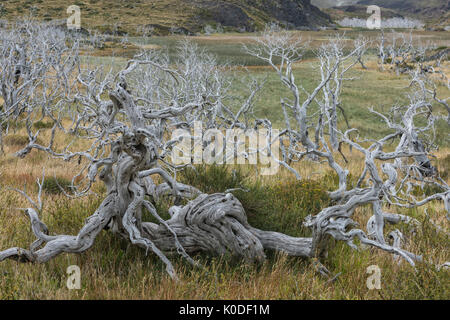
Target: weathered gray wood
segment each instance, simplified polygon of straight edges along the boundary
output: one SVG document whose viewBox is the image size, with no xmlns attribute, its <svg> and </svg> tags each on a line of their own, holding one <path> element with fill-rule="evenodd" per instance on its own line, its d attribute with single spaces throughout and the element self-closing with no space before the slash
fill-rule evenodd
<svg viewBox="0 0 450 320">
<path fill-rule="evenodd" d="M 443 200 L 446 210 L 450 211 L 450 188 L 431 164 L 429 152 L 424 143 L 424 135 L 433 129 L 436 118 L 430 107 L 433 100 L 446 106 L 446 100 L 437 98 L 435 88 L 428 85 L 417 73 L 411 82 L 421 88 L 411 99 L 411 104 L 394 108 L 389 116 L 372 110 L 393 132 L 378 140 L 358 140 L 355 129 L 340 131 L 337 121 L 338 109 L 342 110 L 340 95 L 346 72 L 361 60 L 367 42 L 362 39 L 356 42 L 353 50 L 345 55 L 342 36 L 333 39 L 318 51 L 321 79 L 310 94 L 296 81 L 293 67 L 301 55 L 302 42 L 287 32 L 269 30 L 256 40 L 259 46 L 247 51 L 270 64 L 291 94 L 291 99 L 283 98 L 281 103 L 286 128 L 273 138 L 271 122 L 267 119 L 249 120 L 256 94 L 263 86 L 255 80 L 249 82 L 250 94 L 236 114 L 222 102 L 228 94 L 229 79 L 221 73 L 212 57 L 197 50 L 194 44 L 182 43 L 180 61 L 171 65 L 167 57 L 144 53 L 129 61 L 125 68 L 114 76 L 110 73 L 103 74 L 101 68 L 81 70 L 76 54 L 65 69 L 64 64 L 55 66 L 61 79 L 75 78 L 77 83 L 65 82 L 43 101 L 30 99 L 28 108 L 23 109 L 29 144 L 16 154 L 23 158 L 35 148 L 63 161 L 78 161 L 81 170 L 72 179 L 72 196 L 82 196 L 87 194 L 98 177 L 106 186 L 106 197 L 77 235 L 52 235 L 39 217 L 42 207 L 41 194 L 43 181 L 39 182 L 38 201 L 33 201 L 25 192 L 18 190 L 34 206 L 25 210 L 30 219 L 32 231 L 37 238 L 28 249 L 12 248 L 0 252 L 0 261 L 10 258 L 25 262 L 45 262 L 61 253 L 80 253 L 90 248 L 101 230 L 106 229 L 155 254 L 165 263 L 167 272 L 176 279 L 175 270 L 166 254 L 177 253 L 196 266 L 190 254 L 200 252 L 237 257 L 249 262 L 259 262 L 265 259 L 265 249 L 281 251 L 292 256 L 316 258 L 326 251 L 328 237 L 345 242 L 356 250 L 355 238 L 363 245 L 375 247 L 403 258 L 412 265 L 423 258 L 401 248 L 402 235 L 398 231 L 385 235 L 385 223 L 416 222 L 408 217 L 383 212 L 383 204 L 389 204 L 394 207 L 418 207 L 437 200 Z M 310 161 L 324 160 L 338 176 L 339 188 L 328 193 L 334 203 L 317 214 L 307 216 L 304 225 L 312 229 L 312 238 L 297 238 L 275 232 L 259 230 L 249 225 L 242 204 L 231 193 L 205 194 L 194 187 L 177 182 L 176 173 L 180 168 L 170 163 L 167 158 L 175 142 L 169 139 L 170 131 L 179 127 L 192 129 L 195 121 L 203 121 L 205 128 L 257 128 L 262 125 L 268 131 L 264 138 L 271 144 L 278 139 L 287 139 L 289 143 L 283 150 L 283 159 L 275 159 L 301 179 L 301 175 L 289 164 L 306 159 Z M 338 150 L 347 162 L 340 146 L 345 144 L 364 156 L 364 167 L 356 186 L 349 186 L 347 167 L 335 158 L 334 151 Z M 35 133 L 32 124 L 39 110 L 54 121 L 48 145 L 39 144 L 39 129 Z M 60 132 L 92 143 L 88 150 L 72 151 L 72 143 L 63 149 L 55 146 L 53 137 Z M 191 200 L 184 206 L 173 205 L 169 211 L 171 219 L 162 219 L 150 200 L 161 201 L 164 196 L 172 196 L 177 204 L 186 199 Z M 353 218 L 356 208 L 370 204 L 373 212 L 365 231 L 359 228 Z M 412 195 L 412 187 L 432 185 L 440 188 L 440 192 L 419 198 Z M 142 221 L 142 210 L 148 210 L 157 220 L 158 224 Z M 9 105 L 0 116 L 9 120 L 15 109 Z M 397 144 L 394 152 L 386 152 L 382 149 L 392 140 Z M 318 108 L 317 124 L 310 112 L 315 103 Z M 61 106 L 68 103 L 77 105 L 68 111 Z M 65 127 L 62 119 L 69 117 L 73 122 Z M 315 128 L 314 139 L 308 134 L 308 128 Z M 164 182 L 156 184 L 154 175 L 159 176 Z M 273 63 L 276 57 L 281 58 L 283 65 Z M 17 86 L 6 94 L 17 95 Z M 419 117 L 425 125 L 417 126 Z M 206 147 L 201 140 L 197 147 Z M 323 273 L 325 268 L 316 261 Z"/>
</svg>

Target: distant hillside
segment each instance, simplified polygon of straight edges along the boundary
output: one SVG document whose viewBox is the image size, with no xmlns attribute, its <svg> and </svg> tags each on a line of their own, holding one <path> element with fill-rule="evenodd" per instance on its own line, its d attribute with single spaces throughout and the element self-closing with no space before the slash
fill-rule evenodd
<svg viewBox="0 0 450 320">
<path fill-rule="evenodd" d="M 329 14 L 335 20 L 339 20 L 345 17 L 364 17 L 368 15 L 365 11 L 368 5 L 377 5 L 383 8 L 382 13 L 383 18 L 400 17 L 411 17 L 422 20 L 430 25 L 439 26 L 446 26 L 450 24 L 450 0 L 312 0 L 312 3 L 322 8 L 328 8 L 323 11 Z"/>
<path fill-rule="evenodd" d="M 66 10 L 69 4 L 78 5 L 81 9 L 81 21 L 83 29 L 96 28 L 106 31 L 112 30 L 134 34 L 140 26 L 145 25 L 153 28 L 159 33 L 163 34 L 172 31 L 187 33 L 199 32 L 207 25 L 217 28 L 219 24 L 226 30 L 252 31 L 261 28 L 268 22 L 277 22 L 291 28 L 300 28 L 313 29 L 331 24 L 330 17 L 311 4 L 310 0 L 200 0 L 76 0 L 68 2 L 61 0 L 16 0 L 14 1 L 0 1 L 0 19 L 13 19 L 19 16 L 29 15 L 31 13 L 39 19 L 45 20 L 64 19 L 68 16 Z"/>
<path fill-rule="evenodd" d="M 450 0 L 360 0 L 356 3 L 364 5 L 377 5 L 381 7 L 392 9 L 399 10 L 414 14 L 419 14 L 425 12 L 448 10 L 450 9 Z"/>
<path fill-rule="evenodd" d="M 366 5 L 377 5 L 384 8 L 392 9 L 403 15 L 410 16 L 420 19 L 433 25 L 445 26 L 450 24 L 450 0 L 359 0 L 357 4 Z"/>
<path fill-rule="evenodd" d="M 361 5 L 355 4 L 357 5 L 348 5 L 337 7 L 323 9 L 323 11 L 330 15 L 334 21 L 339 21 L 347 17 L 350 18 L 359 18 L 366 19 L 369 15 L 367 12 L 367 5 Z M 382 19 L 396 18 L 404 18 L 405 16 L 404 14 L 400 14 L 398 11 L 390 9 L 382 8 Z"/>
</svg>

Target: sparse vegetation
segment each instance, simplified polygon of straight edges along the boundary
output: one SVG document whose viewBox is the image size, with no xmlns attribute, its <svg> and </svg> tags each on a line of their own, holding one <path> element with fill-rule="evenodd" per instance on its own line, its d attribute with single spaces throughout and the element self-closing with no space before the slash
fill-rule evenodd
<svg viewBox="0 0 450 320">
<path fill-rule="evenodd" d="M 13 146 L 17 146 L 22 147 L 27 145 L 29 141 L 28 137 L 20 135 L 8 135 L 8 136 L 4 138 L 4 143 L 7 145 Z"/>
<path fill-rule="evenodd" d="M 78 255 L 61 254 L 46 264 L 18 264 L 14 261 L 1 261 L 0 299 L 367 299 L 450 299 L 449 269 L 435 267 L 450 260 L 448 222 L 445 218 L 443 201 L 426 204 L 426 214 L 419 209 L 396 208 L 394 212 L 415 218 L 421 225 L 417 228 L 403 222 L 395 227 L 405 235 L 403 248 L 416 254 L 423 254 L 425 262 L 418 262 L 414 269 L 404 261 L 400 263 L 389 254 L 373 248 L 363 247 L 361 251 L 354 251 L 344 243 L 330 239 L 330 252 L 321 261 L 333 275 L 341 273 L 333 282 L 321 276 L 311 260 L 290 257 L 268 250 L 266 261 L 258 265 L 237 262 L 226 257 L 212 257 L 202 252 L 193 256 L 205 269 L 194 268 L 184 259 L 176 255 L 169 257 L 180 280 L 175 282 L 167 276 L 165 264 L 155 256 L 106 231 L 101 231 L 91 250 Z M 291 165 L 305 178 L 299 181 L 283 167 L 277 176 L 258 177 L 253 166 L 204 165 L 185 168 L 177 173 L 177 181 L 194 187 L 207 194 L 229 191 L 242 203 L 251 227 L 279 232 L 295 237 L 311 237 L 311 229 L 303 225 L 306 216 L 318 214 L 322 209 L 337 203 L 328 194 L 339 187 L 339 176 L 316 161 L 303 161 Z M 72 161 L 62 162 L 40 150 L 35 150 L 19 161 L 13 154 L 30 142 L 26 126 L 17 125 L 14 132 L 4 137 L 5 154 L 0 156 L 0 185 L 26 190 L 33 199 L 37 198 L 36 179 L 41 177 L 43 166 L 47 172 L 43 186 L 45 207 L 40 218 L 54 234 L 77 234 L 87 218 L 100 207 L 108 190 L 97 180 L 92 182 L 91 194 L 79 199 L 67 199 L 60 188 L 69 193 L 73 192 L 71 179 L 86 162 L 81 156 L 73 157 Z M 408 98 L 398 93 L 409 84 L 407 76 L 379 70 L 373 49 L 367 58 L 368 71 L 356 66 L 358 72 L 350 72 L 349 77 L 358 77 L 342 89 L 342 100 L 350 126 L 359 129 L 361 135 L 378 139 L 392 132 L 368 109 L 372 107 L 383 113 L 390 106 L 407 102 Z M 288 92 L 265 64 L 243 52 L 240 42 L 254 43 L 247 35 L 221 35 L 193 38 L 200 46 L 220 53 L 219 63 L 227 61 L 234 65 L 244 64 L 251 67 L 245 73 L 240 67 L 233 70 L 238 78 L 245 79 L 250 75 L 257 80 L 265 79 L 265 88 L 255 102 L 262 107 L 255 110 L 254 118 L 268 118 L 275 127 L 281 127 L 284 121 L 279 98 Z M 25 198 L 11 189 L 2 188 L 0 195 L 0 250 L 18 245 L 24 247 L 34 240 L 30 234 L 25 215 L 15 209 L 29 206 Z M 46 146 L 53 138 L 55 147 L 60 151 L 69 144 L 71 148 L 87 148 L 91 146 L 87 132 L 83 132 L 83 140 L 73 141 L 73 132 L 61 133 L 52 138 L 53 119 L 46 117 L 32 125 L 32 129 L 41 131 L 35 143 Z M 450 161 L 448 142 L 448 124 L 442 119 L 438 119 L 435 143 L 440 147 L 433 163 L 447 184 Z M 122 56 L 130 57 L 146 45 L 156 45 L 157 51 L 169 44 L 168 57 L 175 57 L 175 47 L 180 36 L 129 38 L 135 44 L 123 49 Z M 306 51 L 306 60 L 293 65 L 293 75 L 302 82 L 305 91 L 312 90 L 321 74 L 311 74 L 319 66 L 310 49 Z M 345 147 L 345 161 L 337 151 L 332 156 L 348 168 L 347 189 L 354 189 L 364 164 L 364 156 Z M 117 69 L 125 65 L 126 59 L 111 58 L 111 47 L 116 48 L 118 42 L 113 42 L 89 52 L 82 59 L 83 63 L 95 61 L 115 63 Z M 70 291 L 66 288 L 66 268 L 73 264 L 80 266 L 82 273 L 82 289 Z M 376 264 L 382 269 L 382 290 L 368 290 L 366 286 L 366 267 Z M 170 219 L 169 209 L 175 204 L 173 197 L 167 196 L 151 202 L 163 219 Z M 373 214 L 368 206 L 356 207 L 355 222 L 364 227 Z M 315 49 L 327 39 L 328 32 L 304 33 L 312 37 L 311 48 Z M 247 88 L 236 82 L 228 88 L 231 95 L 241 96 Z M 439 188 L 429 186 L 412 191 L 429 196 L 439 192 Z M 144 221 L 158 222 L 147 210 L 143 210 Z M 439 94 L 449 92 L 445 86 L 436 87 Z M 448 43 L 448 36 L 440 35 L 439 42 Z M 436 103 L 437 112 L 444 114 L 445 110 Z M 102 4 L 101 0 L 90 0 L 89 4 Z M 352 40 L 356 32 L 350 32 L 345 36 Z M 393 211 L 386 203 L 383 208 L 387 212 Z M 393 226 L 386 226 L 386 233 L 394 230 Z M 62 124 L 70 124 L 70 119 L 63 119 Z M 338 121 L 344 123 L 342 114 Z M 449 65 L 443 61 L 443 69 Z"/>
<path fill-rule="evenodd" d="M 309 1 L 297 0 L 290 0 L 280 3 L 274 0 L 244 2 L 237 0 L 221 0 L 215 5 L 211 5 L 210 1 L 206 0 L 195 1 L 191 0 L 127 1 L 118 1 L 97 0 L 93 1 L 76 1 L 70 4 L 78 5 L 81 10 L 83 28 L 104 31 L 111 30 L 116 23 L 121 26 L 120 31 L 131 35 L 142 35 L 138 30 L 140 26 L 153 27 L 153 33 L 166 36 L 171 34 L 171 27 L 191 33 L 201 33 L 207 25 L 215 25 L 214 31 L 221 31 L 218 27 L 220 23 L 230 31 L 238 31 L 243 28 L 247 31 L 263 29 L 266 23 L 274 21 L 284 22 L 290 21 L 289 26 L 298 27 L 316 28 L 321 25 L 330 23 L 329 17 L 314 7 L 310 5 Z M 66 20 L 67 16 L 66 11 L 68 4 L 59 0 L 38 2 L 25 0 L 7 1 L 2 3 L 3 9 L 0 9 L 0 17 L 11 20 L 28 14 L 32 4 L 36 9 L 32 15 L 38 19 Z"/>
<path fill-rule="evenodd" d="M 60 177 L 47 177 L 44 181 L 42 188 L 46 193 L 51 194 L 62 194 L 65 192 L 70 193 L 72 182 L 64 178 Z"/>
</svg>

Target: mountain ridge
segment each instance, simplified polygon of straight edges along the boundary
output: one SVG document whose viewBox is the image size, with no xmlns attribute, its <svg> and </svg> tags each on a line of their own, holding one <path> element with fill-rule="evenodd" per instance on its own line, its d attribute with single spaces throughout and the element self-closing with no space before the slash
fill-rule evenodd
<svg viewBox="0 0 450 320">
<path fill-rule="evenodd" d="M 334 19 L 342 19 L 344 14 L 348 17 L 365 17 L 364 7 L 371 5 L 379 5 L 382 9 L 382 16 L 389 18 L 395 16 L 409 17 L 422 20 L 430 25 L 437 26 L 446 26 L 450 24 L 450 0 L 429 0 L 425 1 L 421 0 L 312 0 L 313 4 L 321 8 Z"/>
<path fill-rule="evenodd" d="M 127 1 L 117 0 L 112 1 L 100 0 L 75 0 L 73 4 L 79 6 L 81 11 L 82 28 L 92 28 L 107 32 L 114 26 L 119 32 L 133 34 L 138 26 L 149 26 L 161 34 L 177 31 L 181 33 L 196 33 L 202 31 L 205 26 L 210 25 L 214 27 L 219 26 L 231 31 L 252 31 L 263 28 L 266 23 L 275 22 L 293 29 L 315 29 L 332 24 L 330 17 L 311 4 L 311 0 L 249 0 L 245 1 L 233 0 L 131 0 Z M 17 0 L 13 1 L 0 2 L 0 18 L 9 20 L 32 13 L 38 19 L 49 21 L 66 17 L 67 2 L 60 0 Z"/>
</svg>

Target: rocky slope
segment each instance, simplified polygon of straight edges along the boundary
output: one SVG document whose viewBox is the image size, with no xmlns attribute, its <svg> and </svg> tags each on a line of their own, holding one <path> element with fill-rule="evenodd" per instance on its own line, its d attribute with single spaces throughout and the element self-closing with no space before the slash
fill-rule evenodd
<svg viewBox="0 0 450 320">
<path fill-rule="evenodd" d="M 382 15 L 384 18 L 399 17 L 411 17 L 426 22 L 431 26 L 447 26 L 450 22 L 450 0 L 367 0 L 312 0 L 313 4 L 321 8 L 328 8 L 324 10 L 336 20 L 345 17 L 364 17 L 368 15 L 365 11 L 368 5 L 377 5 L 382 7 Z"/>
<path fill-rule="evenodd" d="M 156 33 L 165 34 L 171 32 L 194 33 L 203 30 L 207 24 L 216 29 L 219 24 L 223 30 L 250 31 L 263 28 L 267 22 L 276 22 L 292 28 L 301 29 L 313 29 L 331 24 L 330 17 L 311 4 L 311 0 L 164 0 L 77 0 L 72 3 L 81 7 L 81 19 L 82 27 L 86 29 L 96 28 L 106 32 L 113 30 L 133 34 L 142 26 L 150 26 Z M 67 1 L 57 0 L 15 0 L 15 1 L 0 1 L 0 19 L 6 19 L 10 20 L 31 14 L 39 19 L 50 21 L 56 19 L 65 19 L 69 16 L 66 12 L 68 5 Z"/>
<path fill-rule="evenodd" d="M 394 10 L 404 15 L 414 17 L 420 19 L 433 25 L 439 25 L 444 26 L 450 24 L 450 0 L 378 0 L 359 0 L 357 4 L 366 5 L 371 4 Z"/>
<path fill-rule="evenodd" d="M 277 22 L 291 28 L 315 28 L 328 25 L 330 21 L 329 17 L 311 4 L 310 0 L 256 0 L 238 1 L 222 0 L 220 1 L 192 1 L 193 5 L 201 9 L 201 14 L 196 16 L 198 24 L 213 23 L 219 23 L 224 26 L 234 27 L 240 29 L 252 30 L 259 27 L 266 22 Z"/>
</svg>

